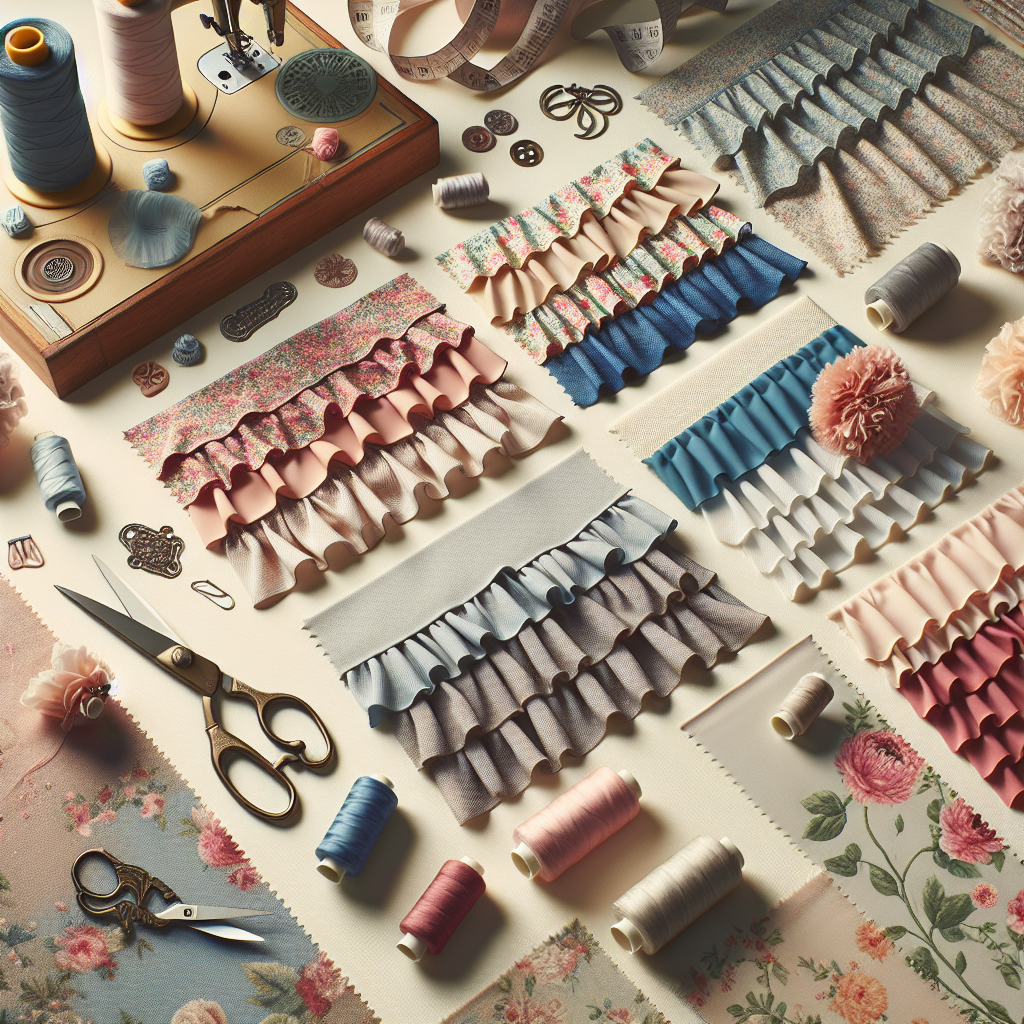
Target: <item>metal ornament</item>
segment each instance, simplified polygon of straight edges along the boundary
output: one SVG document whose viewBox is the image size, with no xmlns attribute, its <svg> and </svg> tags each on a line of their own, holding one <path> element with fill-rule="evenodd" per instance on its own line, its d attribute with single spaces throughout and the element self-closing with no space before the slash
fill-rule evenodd
<svg viewBox="0 0 1024 1024">
<path fill-rule="evenodd" d="M 462 135 L 462 144 L 469 150 L 476 153 L 481 153 L 489 151 L 495 147 L 496 143 L 495 135 L 484 126 L 473 126 L 466 129 Z"/>
<path fill-rule="evenodd" d="M 152 397 L 161 392 L 166 388 L 169 382 L 169 373 L 163 366 L 153 360 L 148 360 L 136 365 L 133 370 L 132 377 L 133 382 L 139 387 L 145 397 Z"/>
<path fill-rule="evenodd" d="M 180 575 L 182 568 L 180 558 L 185 546 L 183 541 L 174 534 L 172 527 L 164 525 L 158 532 L 142 524 L 132 523 L 122 528 L 119 534 L 119 540 L 130 553 L 127 562 L 130 567 L 136 569 L 141 568 L 150 573 L 171 579 Z"/>
<path fill-rule="evenodd" d="M 247 340 L 257 330 L 278 316 L 282 310 L 295 301 L 298 293 L 294 285 L 287 281 L 283 281 L 270 285 L 261 297 L 241 307 L 233 314 L 228 315 L 221 321 L 220 328 L 222 335 L 229 340 L 237 342 Z"/>
<path fill-rule="evenodd" d="M 193 581 L 190 586 L 192 590 L 205 597 L 219 607 L 225 610 L 232 610 L 235 606 L 235 602 L 232 596 L 211 581 L 207 580 Z"/>
<path fill-rule="evenodd" d="M 511 158 L 519 165 L 528 167 L 538 165 L 544 159 L 544 152 L 541 146 L 532 140 L 523 139 L 513 143 L 510 149 Z"/>
<path fill-rule="evenodd" d="M 344 287 L 351 284 L 356 278 L 358 272 L 355 264 L 352 260 L 337 253 L 333 253 L 319 260 L 314 269 L 314 278 L 318 283 L 327 287 L 336 288 Z"/>
<path fill-rule="evenodd" d="M 573 136 L 585 140 L 596 139 L 605 133 L 609 124 L 609 118 L 622 110 L 623 104 L 620 94 L 613 88 L 600 84 L 588 89 L 574 83 L 569 86 L 554 85 L 545 90 L 540 96 L 540 108 L 547 118 L 564 122 L 575 116 L 581 132 Z"/>
<path fill-rule="evenodd" d="M 351 51 L 343 48 L 324 48 L 303 51 L 288 59 L 280 69 L 275 84 L 276 95 L 283 108 L 290 114 L 307 122 L 332 124 L 352 118 L 364 112 L 372 102 L 377 90 L 376 73 L 367 62 Z"/>
<path fill-rule="evenodd" d="M 275 136 L 278 143 L 285 147 L 294 148 L 300 148 L 304 146 L 306 142 L 306 133 L 299 127 L 293 125 L 289 125 L 279 129 Z"/>
<path fill-rule="evenodd" d="M 517 119 L 508 111 L 501 109 L 490 110 L 485 116 L 484 125 L 497 136 L 508 136 L 516 132 L 519 126 Z"/>
<path fill-rule="evenodd" d="M 41 567 L 45 564 L 41 551 L 31 535 L 26 535 L 9 540 L 8 563 L 12 570 L 31 567 Z"/>
</svg>

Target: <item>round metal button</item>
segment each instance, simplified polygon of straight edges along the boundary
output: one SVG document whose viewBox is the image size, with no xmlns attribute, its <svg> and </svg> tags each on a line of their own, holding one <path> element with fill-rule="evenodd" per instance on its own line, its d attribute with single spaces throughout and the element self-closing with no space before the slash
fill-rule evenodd
<svg viewBox="0 0 1024 1024">
<path fill-rule="evenodd" d="M 544 152 L 541 146 L 532 140 L 523 139 L 515 142 L 510 149 L 511 158 L 519 165 L 528 167 L 538 165 L 544 159 Z"/>
<path fill-rule="evenodd" d="M 72 277 L 76 269 L 75 264 L 71 258 L 62 254 L 50 258 L 42 266 L 41 273 L 46 280 L 53 284 L 63 283 Z"/>
<path fill-rule="evenodd" d="M 518 121 L 510 112 L 500 109 L 495 109 L 487 113 L 484 120 L 485 126 L 496 135 L 505 136 L 513 134 L 519 127 Z"/>
<path fill-rule="evenodd" d="M 462 137 L 463 144 L 468 150 L 478 153 L 486 152 L 494 148 L 496 141 L 494 134 L 483 126 L 471 126 L 464 131 Z"/>
</svg>

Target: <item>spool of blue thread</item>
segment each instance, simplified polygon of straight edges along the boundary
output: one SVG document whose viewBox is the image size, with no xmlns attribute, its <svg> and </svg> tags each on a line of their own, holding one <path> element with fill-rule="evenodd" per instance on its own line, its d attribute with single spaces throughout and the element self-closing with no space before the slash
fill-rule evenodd
<svg viewBox="0 0 1024 1024">
<path fill-rule="evenodd" d="M 363 869 L 376 842 L 398 804 L 398 799 L 392 782 L 383 775 L 361 776 L 353 784 L 330 828 L 316 851 L 319 862 L 317 870 L 331 881 L 340 882 L 346 873 L 356 875 Z"/>
<path fill-rule="evenodd" d="M 8 22 L 0 31 L 4 46 L 0 53 L 0 119 L 6 140 L 12 172 L 19 181 L 40 192 L 60 192 L 75 187 L 90 176 L 96 163 L 96 151 L 79 83 L 73 40 L 65 28 L 53 20 L 28 17 Z M 11 53 L 20 54 L 17 46 L 9 49 L 10 37 L 22 29 L 40 32 L 48 54 L 36 63 L 22 63 L 12 58 Z"/>
<path fill-rule="evenodd" d="M 63 523 L 77 519 L 82 515 L 81 507 L 86 499 L 86 491 L 68 441 L 49 430 L 36 435 L 30 455 L 37 482 L 47 509 L 55 513 Z"/>
</svg>

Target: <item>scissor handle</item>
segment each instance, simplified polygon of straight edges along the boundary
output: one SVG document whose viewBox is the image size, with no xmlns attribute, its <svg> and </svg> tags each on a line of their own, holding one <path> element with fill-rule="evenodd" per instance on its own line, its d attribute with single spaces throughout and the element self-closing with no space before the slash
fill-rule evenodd
<svg viewBox="0 0 1024 1024">
<path fill-rule="evenodd" d="M 222 728 L 213 716 L 212 698 L 204 695 L 203 700 L 207 734 L 210 740 L 213 765 L 220 779 L 238 802 L 250 812 L 270 823 L 280 822 L 289 817 L 299 805 L 298 793 L 290 778 L 281 771 L 281 766 L 289 761 L 300 760 L 300 756 L 293 754 L 283 754 L 276 764 L 272 763 L 250 745 Z M 237 756 L 248 760 L 284 787 L 289 795 L 288 805 L 283 811 L 277 812 L 268 811 L 256 805 L 240 792 L 228 774 L 224 760 L 227 755 Z M 273 737 L 264 726 L 264 731 Z M 334 748 L 329 744 L 332 754 Z"/>
<path fill-rule="evenodd" d="M 91 915 L 99 917 L 115 916 L 125 930 L 130 930 L 134 922 L 153 927 L 166 927 L 169 922 L 158 918 L 143 905 L 149 894 L 154 887 L 168 903 L 180 903 L 178 896 L 164 883 L 141 868 L 121 861 L 102 847 L 85 851 L 77 858 L 72 867 L 72 877 L 76 890 L 77 902 L 84 911 Z M 117 883 L 109 893 L 99 893 L 86 886 L 79 875 L 84 861 L 91 856 L 98 856 L 104 859 L 114 868 Z M 117 896 L 125 891 L 134 896 L 135 901 L 121 900 L 108 906 L 96 907 L 89 900 L 106 900 Z"/>
<path fill-rule="evenodd" d="M 265 735 L 279 747 L 293 754 L 287 760 L 299 760 L 306 768 L 317 769 L 325 767 L 334 759 L 334 747 L 332 739 L 325 725 L 312 707 L 296 696 L 286 693 L 270 693 L 257 690 L 237 679 L 233 679 L 227 693 L 243 697 L 253 704 L 256 710 L 261 728 Z M 289 705 L 297 708 L 308 716 L 317 726 L 326 745 L 326 752 L 322 758 L 313 761 L 306 754 L 306 741 L 286 739 L 274 732 L 267 719 L 267 709 L 276 704 L 280 706 Z M 281 765 L 280 759 L 276 767 Z"/>
</svg>

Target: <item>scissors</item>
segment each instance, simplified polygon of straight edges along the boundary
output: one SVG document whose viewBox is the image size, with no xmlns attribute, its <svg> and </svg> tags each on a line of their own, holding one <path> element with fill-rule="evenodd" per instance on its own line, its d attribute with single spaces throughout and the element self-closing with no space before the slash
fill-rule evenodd
<svg viewBox="0 0 1024 1024">
<path fill-rule="evenodd" d="M 326 727 L 312 707 L 292 694 L 262 692 L 223 672 L 217 664 L 190 649 L 153 608 L 130 586 L 94 555 L 94 561 L 127 613 L 123 613 L 59 585 L 56 589 L 97 619 L 113 632 L 202 696 L 206 731 L 210 739 L 212 761 L 217 774 L 236 800 L 251 813 L 271 823 L 282 823 L 299 805 L 298 794 L 291 780 L 280 768 L 297 760 L 309 769 L 324 769 L 334 758 L 334 745 Z M 228 694 L 244 698 L 254 705 L 262 732 L 285 752 L 272 763 L 251 746 L 222 728 L 214 714 L 213 697 L 221 687 Z M 269 775 L 289 793 L 289 803 L 283 811 L 274 812 L 258 807 L 241 793 L 229 777 L 225 762 L 228 757 L 243 757 Z M 285 739 L 275 733 L 268 722 L 267 708 L 287 704 L 296 707 L 310 717 L 318 728 L 327 748 L 323 758 L 314 761 L 306 754 L 304 741 Z"/>
<path fill-rule="evenodd" d="M 183 904 L 174 892 L 160 880 L 139 867 L 122 862 L 103 848 L 87 850 L 79 856 L 72 867 L 72 877 L 76 890 L 78 904 L 89 914 L 98 917 L 114 916 L 127 932 L 135 922 L 156 929 L 179 923 L 218 937 L 237 941 L 262 942 L 264 937 L 231 925 L 211 923 L 225 919 L 269 915 L 271 911 Z M 82 863 L 93 856 L 105 860 L 115 871 L 116 883 L 110 892 L 102 893 L 89 888 L 81 879 Z M 144 906 L 154 891 L 170 904 L 163 911 L 155 912 Z M 92 901 L 109 900 L 122 894 L 131 895 L 135 900 L 125 899 L 104 906 L 97 906 Z"/>
</svg>

